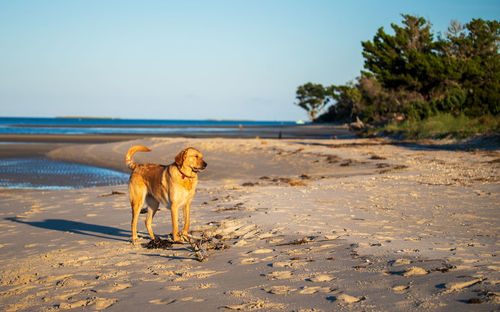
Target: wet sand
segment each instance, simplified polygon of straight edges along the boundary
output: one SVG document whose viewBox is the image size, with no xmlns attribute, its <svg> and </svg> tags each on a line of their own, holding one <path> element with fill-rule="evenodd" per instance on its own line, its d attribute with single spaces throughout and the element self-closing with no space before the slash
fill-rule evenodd
<svg viewBox="0 0 500 312">
<path fill-rule="evenodd" d="M 331 140 L 299 139 L 146 138 L 138 140 L 96 144 L 65 144 L 49 149 L 47 157 L 126 171 L 123 154 L 133 144 L 145 144 L 154 150 L 150 153 L 136 153 L 138 162 L 170 163 L 182 147 L 193 146 L 204 152 L 209 167 L 202 173 L 192 209 L 192 235 L 218 237 L 229 249 L 208 251 L 208 258 L 200 263 L 189 244 L 176 244 L 168 249 L 149 249 L 130 245 L 130 213 L 126 185 L 58 191 L 0 190 L 0 305 L 5 311 L 53 310 L 162 311 L 166 310 L 189 311 L 201 308 L 210 311 L 338 311 L 490 311 L 499 309 L 500 265 L 498 258 L 500 153 L 497 149 L 464 151 L 417 145 L 395 145 L 383 139 Z M 170 230 L 169 212 L 162 208 L 154 219 L 154 231 L 165 239 Z M 149 243 L 141 220 L 142 245 Z"/>
</svg>

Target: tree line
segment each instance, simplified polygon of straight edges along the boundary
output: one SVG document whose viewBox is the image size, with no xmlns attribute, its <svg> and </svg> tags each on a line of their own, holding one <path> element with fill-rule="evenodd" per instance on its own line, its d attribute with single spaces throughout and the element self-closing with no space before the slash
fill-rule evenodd
<svg viewBox="0 0 500 312">
<path fill-rule="evenodd" d="M 435 36 L 431 31 L 431 24 L 423 18 L 410 15 L 402 15 L 402 26 L 390 24 L 394 34 L 387 34 L 381 26 L 371 41 L 361 42 L 364 61 L 364 68 L 356 79 L 344 85 L 325 86 L 310 82 L 298 87 L 296 93 L 297 104 L 306 110 L 311 120 L 322 122 L 349 122 L 358 118 L 367 123 L 378 123 L 390 120 L 424 119 L 442 112 L 475 117 L 500 114 L 500 22 L 475 19 L 464 25 L 452 20 L 446 34 Z"/>
</svg>

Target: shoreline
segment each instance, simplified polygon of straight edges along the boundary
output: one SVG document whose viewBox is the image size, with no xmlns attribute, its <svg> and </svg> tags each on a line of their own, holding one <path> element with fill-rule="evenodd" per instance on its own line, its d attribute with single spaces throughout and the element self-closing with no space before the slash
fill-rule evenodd
<svg viewBox="0 0 500 312">
<path fill-rule="evenodd" d="M 500 214 L 498 210 L 500 177 L 500 150 L 470 151 L 424 148 L 420 146 L 396 144 L 380 139 L 331 140 L 303 139 L 147 137 L 130 141 L 98 142 L 50 145 L 49 158 L 90 164 L 125 172 L 124 152 L 135 143 L 149 146 L 153 152 L 136 154 L 136 161 L 169 164 L 182 147 L 197 146 L 203 153 L 209 167 L 199 175 L 199 183 L 192 207 L 192 235 L 220 236 L 229 249 L 209 251 L 206 262 L 198 262 L 189 244 L 175 245 L 168 249 L 147 249 L 143 247 L 148 241 L 143 222 L 138 222 L 142 246 L 135 247 L 130 244 L 130 211 L 126 185 L 55 191 L 19 190 L 0 189 L 0 305 L 11 311 L 30 310 L 59 311 L 70 309 L 119 311 L 176 309 L 183 312 L 202 308 L 210 310 L 305 311 L 352 310 L 381 311 L 470 311 L 491 311 L 499 308 L 500 264 L 497 255 Z M 154 221 L 154 232 L 164 239 L 170 231 L 170 213 L 162 206 Z"/>
<path fill-rule="evenodd" d="M 112 142 L 137 139 L 151 137 L 166 137 L 209 138 L 225 137 L 234 138 L 251 138 L 260 137 L 265 138 L 310 139 L 355 138 L 354 134 L 349 131 L 346 125 L 320 124 L 318 125 L 270 126 L 249 126 L 245 125 L 240 128 L 237 126 L 143 126 L 139 127 L 129 126 L 104 126 L 99 128 L 116 128 L 124 130 L 129 129 L 156 129 L 174 129 L 170 132 L 161 132 L 163 131 L 143 133 L 132 130 L 121 133 L 101 133 L 73 134 L 0 134 L 0 142 L 30 142 L 34 140 L 38 142 L 65 142 L 69 143 L 74 142 L 89 143 L 96 142 Z M 92 129 L 92 126 L 71 126 L 76 129 Z M 66 127 L 52 126 L 44 126 L 41 128 L 52 128 L 57 129 Z"/>
</svg>

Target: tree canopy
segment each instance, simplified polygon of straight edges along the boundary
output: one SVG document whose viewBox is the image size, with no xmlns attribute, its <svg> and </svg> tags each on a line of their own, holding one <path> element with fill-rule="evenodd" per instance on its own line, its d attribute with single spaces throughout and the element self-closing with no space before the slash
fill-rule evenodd
<svg viewBox="0 0 500 312">
<path fill-rule="evenodd" d="M 357 79 L 344 85 L 323 86 L 309 82 L 297 88 L 297 105 L 307 110 L 312 120 L 321 121 L 351 121 L 358 117 L 367 122 L 378 122 L 400 116 L 404 118 L 423 119 L 439 112 L 476 116 L 500 114 L 500 23 L 496 21 L 487 21 L 480 19 L 473 19 L 464 26 L 453 20 L 444 36 L 432 34 L 430 22 L 421 17 L 409 15 L 402 15 L 402 25 L 391 24 L 392 34 L 386 33 L 382 27 L 378 29 L 372 40 L 361 42 L 365 68 Z M 324 113 L 318 116 L 320 111 Z"/>
</svg>

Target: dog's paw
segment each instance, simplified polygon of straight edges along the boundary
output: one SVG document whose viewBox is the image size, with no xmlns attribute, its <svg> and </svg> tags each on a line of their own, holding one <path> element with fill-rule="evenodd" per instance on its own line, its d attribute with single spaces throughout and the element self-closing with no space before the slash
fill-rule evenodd
<svg viewBox="0 0 500 312">
<path fill-rule="evenodd" d="M 184 231 L 180 232 L 180 237 L 184 242 L 188 241 L 190 236 L 188 232 L 187 231 Z"/>
<path fill-rule="evenodd" d="M 173 241 L 176 243 L 185 243 L 186 241 L 185 237 L 181 234 L 183 233 L 178 233 L 180 234 L 174 235 L 172 234 Z"/>
</svg>

